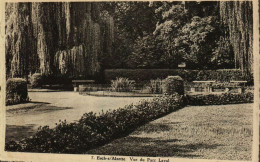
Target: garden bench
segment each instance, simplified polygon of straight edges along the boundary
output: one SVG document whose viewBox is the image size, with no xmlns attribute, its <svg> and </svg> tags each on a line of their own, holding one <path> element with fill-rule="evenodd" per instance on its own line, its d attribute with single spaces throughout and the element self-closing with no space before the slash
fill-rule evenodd
<svg viewBox="0 0 260 162">
<path fill-rule="evenodd" d="M 75 93 L 77 90 L 78 92 L 78 86 L 81 85 L 93 84 L 95 81 L 93 80 L 72 80 L 73 85 Z"/>
<path fill-rule="evenodd" d="M 195 81 L 197 80 L 193 81 L 193 83 L 202 84 L 204 84 L 205 85 L 204 92 L 212 92 L 212 84 L 216 82 L 215 80 L 201 81 Z M 195 87 L 191 87 L 191 92 L 196 92 L 195 89 Z"/>
<path fill-rule="evenodd" d="M 238 81 L 232 81 L 234 80 L 230 81 L 230 83 L 243 83 L 245 85 L 246 82 L 247 84 L 247 81 L 242 81 L 244 80 Z"/>
<path fill-rule="evenodd" d="M 225 88 L 225 92 L 231 91 L 230 90 L 230 89 L 235 88 L 239 89 L 238 90 L 238 93 L 244 93 L 245 82 L 246 83 L 248 82 L 246 81 L 242 81 L 244 80 L 239 81 L 235 81 L 233 80 L 231 81 L 230 82 L 230 83 L 239 84 L 243 83 L 243 86 L 236 85 L 232 86 L 228 86 Z"/>
</svg>

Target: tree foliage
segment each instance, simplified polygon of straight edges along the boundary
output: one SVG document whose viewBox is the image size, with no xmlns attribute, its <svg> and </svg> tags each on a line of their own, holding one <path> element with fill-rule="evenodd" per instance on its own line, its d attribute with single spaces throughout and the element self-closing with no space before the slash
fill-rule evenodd
<svg viewBox="0 0 260 162">
<path fill-rule="evenodd" d="M 197 16 L 194 16 L 191 20 L 191 22 L 184 25 L 181 32 L 180 31 L 180 35 L 178 38 L 177 37 L 175 42 L 178 42 L 179 47 L 182 51 L 184 60 L 193 68 L 209 68 L 213 66 L 211 61 L 213 56 L 212 53 L 216 44 L 216 40 L 219 39 L 218 31 L 216 23 L 216 18 L 211 16 L 201 18 Z"/>
<path fill-rule="evenodd" d="M 67 74 L 79 76 L 83 74 L 93 75 L 98 72 L 102 72 L 102 69 L 115 68 L 166 68 L 173 69 L 178 68 L 178 64 L 186 63 L 186 68 L 196 69 L 240 68 L 246 73 L 252 73 L 252 2 L 230 2 L 198 1 L 180 2 L 182 1 L 126 2 L 78 3 L 39 3 L 12 5 L 7 5 L 6 16 L 6 37 L 7 73 L 13 76 L 27 75 L 30 72 L 35 72 L 39 71 L 42 73 Z M 82 61 L 78 65 L 78 59 Z"/>
<path fill-rule="evenodd" d="M 129 64 L 128 56 L 132 53 L 135 46 L 135 42 L 137 42 L 139 38 L 145 37 L 147 33 L 152 33 L 154 30 L 156 22 L 156 16 L 153 8 L 149 7 L 149 2 L 105 2 L 102 7 L 108 11 L 114 17 L 115 25 L 115 41 L 113 44 L 113 52 L 111 56 L 105 57 L 106 63 L 105 67 L 110 68 L 127 68 Z"/>
<path fill-rule="evenodd" d="M 228 31 L 230 40 L 230 42 L 234 50 L 234 54 L 235 66 L 238 68 L 242 69 L 245 73 L 250 75 L 251 72 L 252 74 L 253 67 L 252 69 L 253 63 L 253 15 L 252 17 L 253 9 L 252 2 L 250 1 L 244 1 L 240 2 L 236 1 L 231 1 L 233 2 L 220 2 L 220 13 L 222 22 L 228 27 Z"/>
<path fill-rule="evenodd" d="M 161 68 L 166 66 L 165 62 L 163 60 L 163 56 L 162 41 L 156 38 L 154 35 L 150 34 L 143 37 L 140 37 L 136 40 L 134 45 L 133 46 L 133 52 L 129 55 L 127 59 L 129 60 L 128 65 L 129 67 L 134 68 Z"/>
<path fill-rule="evenodd" d="M 156 19 L 157 20 L 155 29 L 152 33 L 148 33 L 147 36 L 139 37 L 135 43 L 133 51 L 130 56 L 130 63 L 132 67 L 139 68 L 139 67 L 146 68 L 156 67 L 169 68 L 177 68 L 180 63 L 184 62 L 187 64 L 187 68 L 196 69 L 212 69 L 227 66 L 231 68 L 234 66 L 232 58 L 233 52 L 232 47 L 228 46 L 228 47 L 221 45 L 222 39 L 225 34 L 224 29 L 219 20 L 219 16 L 218 3 L 216 2 L 151 2 L 148 6 L 153 7 Z M 135 60 L 133 64 L 131 60 Z M 222 61 L 216 61 L 216 59 L 220 60 Z M 225 50 L 227 53 L 223 53 Z M 152 61 L 153 58 L 155 62 Z"/>
</svg>

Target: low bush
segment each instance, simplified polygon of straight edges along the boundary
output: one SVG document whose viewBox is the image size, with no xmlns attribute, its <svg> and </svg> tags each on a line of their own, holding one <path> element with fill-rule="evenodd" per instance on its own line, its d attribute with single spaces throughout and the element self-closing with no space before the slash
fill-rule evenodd
<svg viewBox="0 0 260 162">
<path fill-rule="evenodd" d="M 27 88 L 27 83 L 25 79 L 19 78 L 11 78 L 7 80 L 6 95 L 6 105 L 10 105 L 14 104 L 23 103 L 29 101 L 28 93 Z"/>
<path fill-rule="evenodd" d="M 184 95 L 184 83 L 182 78 L 178 76 L 169 76 L 164 80 L 163 89 L 163 93 L 171 94 L 176 93 L 178 93 L 180 95 Z"/>
<path fill-rule="evenodd" d="M 127 79 L 129 78 L 125 78 L 119 77 L 121 78 L 116 78 L 116 80 L 112 80 L 111 83 L 111 89 L 112 91 L 121 92 L 131 92 L 135 87 L 135 82 L 132 80 Z"/>
<path fill-rule="evenodd" d="M 158 78 L 159 79 L 151 80 L 150 81 L 145 87 L 148 91 L 149 93 L 156 94 L 162 94 L 163 92 L 163 82 L 162 80 Z"/>
<path fill-rule="evenodd" d="M 244 83 L 238 83 L 222 82 L 206 83 L 200 83 L 188 82 L 190 83 L 186 83 L 185 86 L 190 87 L 197 87 L 204 88 L 209 86 L 210 84 L 210 87 L 218 89 L 218 88 L 221 89 L 221 88 L 223 89 L 231 87 L 243 87 L 244 85 Z"/>
<path fill-rule="evenodd" d="M 42 86 L 43 82 L 43 76 L 39 73 L 34 73 L 30 78 L 31 87 L 34 88 L 38 88 Z"/>
<path fill-rule="evenodd" d="M 217 94 L 199 95 L 187 95 L 186 98 L 186 103 L 189 105 L 220 105 L 231 104 L 248 103 L 252 103 L 253 101 L 254 96 L 253 93 L 249 92 L 245 93 L 237 94 L 229 93 Z"/>
<path fill-rule="evenodd" d="M 144 100 L 135 105 L 131 104 L 119 109 L 103 112 L 98 115 L 92 112 L 84 114 L 78 122 L 70 123 L 69 124 L 65 121 L 58 124 L 55 128 L 51 129 L 48 126 L 40 127 L 36 134 L 29 138 L 24 139 L 18 142 L 12 141 L 6 143 L 6 150 L 10 151 L 31 152 L 66 153 L 85 153 L 86 151 L 105 144 L 115 139 L 126 135 L 130 133 L 138 127 L 152 120 L 156 119 L 173 111 L 183 107 L 183 96 L 175 94 L 170 96 L 156 97 L 150 100 Z"/>
</svg>

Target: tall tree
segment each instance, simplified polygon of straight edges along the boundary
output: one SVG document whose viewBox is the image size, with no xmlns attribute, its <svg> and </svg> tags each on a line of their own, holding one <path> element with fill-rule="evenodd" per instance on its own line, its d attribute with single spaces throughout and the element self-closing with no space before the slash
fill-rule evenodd
<svg viewBox="0 0 260 162">
<path fill-rule="evenodd" d="M 151 5 L 157 6 L 155 12 L 157 13 L 159 18 L 154 33 L 156 35 L 163 40 L 164 52 L 164 57 L 166 62 L 167 60 L 170 68 L 176 68 L 178 64 L 184 61 L 186 62 L 189 68 L 214 68 L 211 64 L 211 60 L 214 47 L 216 43 L 220 36 L 219 28 L 218 11 L 216 8 L 217 4 L 216 2 L 155 2 Z"/>
<path fill-rule="evenodd" d="M 109 15 L 101 15 L 102 9 L 100 9 L 101 3 L 87 2 L 88 3 L 74 2 L 56 2 L 52 3 L 37 2 L 33 3 L 6 3 L 6 52 L 6 70 L 7 77 L 25 77 L 31 73 L 39 72 L 44 75 L 50 75 L 55 76 L 60 75 L 67 76 L 72 78 L 91 77 L 98 74 L 101 70 L 101 62 L 100 55 L 112 53 L 111 49 L 114 36 L 114 25 L 113 18 Z"/>
<path fill-rule="evenodd" d="M 222 1 L 224 2 L 220 2 L 220 13 L 221 19 L 224 24 L 228 26 L 228 30 L 230 39 L 230 42 L 233 47 L 234 51 L 234 54 L 235 66 L 243 71 L 245 75 L 252 75 L 253 69 L 253 16 L 252 1 L 236 1 L 226 2 Z"/>
<path fill-rule="evenodd" d="M 156 22 L 156 16 L 154 12 L 154 8 L 149 7 L 149 2 L 102 2 L 102 8 L 107 11 L 113 16 L 115 24 L 115 39 L 113 45 L 113 51 L 111 56 L 104 57 L 105 62 L 105 68 L 128 68 L 129 62 L 128 58 L 133 52 L 135 47 L 134 47 L 139 38 L 145 37 L 148 34 L 153 32 L 155 28 Z"/>
</svg>

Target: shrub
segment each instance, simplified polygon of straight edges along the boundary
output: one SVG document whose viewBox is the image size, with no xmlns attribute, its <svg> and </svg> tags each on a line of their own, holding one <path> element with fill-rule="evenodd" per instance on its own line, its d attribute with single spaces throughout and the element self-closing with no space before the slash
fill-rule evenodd
<svg viewBox="0 0 260 162">
<path fill-rule="evenodd" d="M 119 109 L 102 112 L 98 115 L 92 112 L 84 114 L 78 122 L 68 124 L 66 121 L 59 123 L 55 128 L 51 129 L 48 126 L 40 127 L 36 134 L 30 138 L 24 139 L 18 142 L 11 141 L 6 144 L 6 149 L 10 151 L 31 152 L 67 153 L 85 153 L 86 151 L 105 144 L 117 138 L 127 135 L 140 126 L 150 121 L 160 117 L 166 114 L 183 107 L 183 97 L 174 93 L 173 95 L 153 98 L 152 100 L 144 100 L 135 105 L 131 104 Z"/>
<path fill-rule="evenodd" d="M 135 84 L 133 80 L 129 80 L 128 78 L 117 78 L 116 80 L 112 80 L 111 83 L 111 85 L 112 91 L 121 92 L 128 92 L 132 91 L 135 87 Z"/>
<path fill-rule="evenodd" d="M 104 71 L 105 79 L 108 83 L 108 81 L 116 79 L 118 77 L 123 77 L 127 78 L 131 80 L 134 80 L 139 83 L 145 81 L 146 83 L 151 80 L 158 79 L 164 79 L 170 75 L 174 76 L 177 75 L 181 77 L 186 79 L 188 81 L 192 81 L 196 79 L 196 76 L 198 72 L 197 70 L 193 70 L 175 69 L 108 69 Z"/>
<path fill-rule="evenodd" d="M 159 79 L 154 80 L 150 80 L 150 81 L 146 86 L 147 90 L 148 88 L 149 93 L 158 94 L 164 93 L 163 92 L 163 87 L 162 89 L 163 83 L 163 81 L 162 80 L 158 78 Z"/>
<path fill-rule="evenodd" d="M 214 80 L 222 82 L 228 82 L 231 80 L 244 80 L 247 78 L 243 78 L 241 70 L 237 69 L 230 69 L 208 70 L 197 70 L 175 69 L 108 69 L 104 71 L 104 73 L 106 82 L 108 82 L 117 78 L 118 77 L 123 77 L 127 78 L 131 80 L 135 80 L 137 83 L 145 81 L 149 81 L 152 79 L 156 79 L 158 78 L 163 79 L 169 76 L 180 76 L 186 82 L 190 82 L 196 80 Z"/>
<path fill-rule="evenodd" d="M 38 73 L 34 73 L 34 74 L 30 76 L 31 87 L 34 88 L 41 88 L 56 89 L 69 90 L 73 90 L 72 79 L 67 77 L 68 76 L 56 75 L 46 75 Z"/>
<path fill-rule="evenodd" d="M 6 95 L 6 105 L 16 104 L 26 102 L 29 100 L 27 89 L 27 83 L 25 79 L 19 78 L 11 78 L 7 80 Z"/>
<path fill-rule="evenodd" d="M 163 90 L 163 92 L 169 94 L 178 93 L 179 95 L 183 95 L 184 93 L 184 83 L 182 78 L 178 76 L 171 76 L 167 77 L 164 81 Z"/>
<path fill-rule="evenodd" d="M 43 76 L 39 73 L 35 73 L 31 76 L 30 80 L 32 89 L 33 88 L 37 88 L 42 86 L 43 82 Z"/>
<path fill-rule="evenodd" d="M 219 95 L 215 94 L 201 95 L 188 95 L 186 96 L 186 100 L 188 105 L 218 105 L 231 104 L 248 103 L 252 103 L 253 101 L 253 97 L 254 97 L 253 93 L 249 92 L 245 93 L 238 94 L 228 93 L 224 93 Z"/>
</svg>

